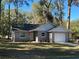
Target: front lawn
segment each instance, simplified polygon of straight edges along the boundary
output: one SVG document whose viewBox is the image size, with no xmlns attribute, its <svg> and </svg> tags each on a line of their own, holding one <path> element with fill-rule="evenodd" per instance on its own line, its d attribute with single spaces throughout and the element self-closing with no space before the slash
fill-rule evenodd
<svg viewBox="0 0 79 59">
<path fill-rule="evenodd" d="M 57 44 L 43 43 L 0 43 L 0 59 L 68 59 L 72 58 L 70 59 L 77 58 L 79 59 L 78 56 L 79 58 L 79 47 L 77 46 L 78 47 L 74 47 L 63 45 Z"/>
</svg>

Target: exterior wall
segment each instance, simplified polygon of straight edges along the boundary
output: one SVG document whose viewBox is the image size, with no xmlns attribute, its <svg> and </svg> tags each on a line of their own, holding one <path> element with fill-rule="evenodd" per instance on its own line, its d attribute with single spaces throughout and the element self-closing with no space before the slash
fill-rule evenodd
<svg viewBox="0 0 79 59">
<path fill-rule="evenodd" d="M 12 40 L 19 41 L 28 41 L 33 40 L 33 32 L 27 32 L 15 31 L 14 35 L 15 33 L 15 39 Z M 12 35 L 12 37 L 13 37 L 13 36 Z"/>
<path fill-rule="evenodd" d="M 49 37 L 47 32 L 40 31 L 38 32 L 37 33 L 36 38 L 36 42 L 44 42 L 48 41 L 48 39 Z"/>
<path fill-rule="evenodd" d="M 72 39 L 72 38 L 71 34 L 73 33 L 66 33 L 66 42 L 67 42 Z"/>
<path fill-rule="evenodd" d="M 69 38 L 68 33 L 65 33 L 66 37 L 66 42 L 68 42 Z"/>
</svg>

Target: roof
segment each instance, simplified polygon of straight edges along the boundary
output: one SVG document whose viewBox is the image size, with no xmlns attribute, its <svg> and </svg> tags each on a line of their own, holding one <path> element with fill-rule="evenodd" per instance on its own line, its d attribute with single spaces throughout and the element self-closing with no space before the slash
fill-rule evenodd
<svg viewBox="0 0 79 59">
<path fill-rule="evenodd" d="M 57 26 L 59 27 L 54 28 L 48 31 L 51 32 L 71 32 L 71 30 L 69 30 L 62 26 Z"/>
<path fill-rule="evenodd" d="M 38 27 L 40 25 L 36 24 L 25 24 L 21 25 L 14 25 L 12 26 L 12 30 L 18 30 L 16 29 L 22 30 L 29 31 L 34 29 Z"/>
<path fill-rule="evenodd" d="M 48 22 L 48 23 L 40 25 L 40 26 L 33 30 L 34 31 L 48 31 L 56 26 L 54 25 L 53 24 Z"/>
</svg>

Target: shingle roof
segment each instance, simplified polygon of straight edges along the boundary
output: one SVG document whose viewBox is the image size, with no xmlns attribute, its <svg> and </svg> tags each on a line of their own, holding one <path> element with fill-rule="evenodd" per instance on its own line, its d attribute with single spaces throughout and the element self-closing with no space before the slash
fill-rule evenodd
<svg viewBox="0 0 79 59">
<path fill-rule="evenodd" d="M 57 26 L 59 27 L 54 28 L 48 31 L 51 32 L 71 32 L 71 30 L 69 30 L 62 26 Z"/>
<path fill-rule="evenodd" d="M 40 25 L 40 26 L 33 30 L 34 31 L 48 31 L 56 26 L 54 25 L 53 24 L 48 22 L 48 23 Z"/>
<path fill-rule="evenodd" d="M 25 24 L 21 25 L 13 25 L 12 28 L 14 30 L 18 29 L 22 30 L 26 30 L 27 31 L 32 30 L 38 27 L 40 25 L 36 24 Z"/>
</svg>

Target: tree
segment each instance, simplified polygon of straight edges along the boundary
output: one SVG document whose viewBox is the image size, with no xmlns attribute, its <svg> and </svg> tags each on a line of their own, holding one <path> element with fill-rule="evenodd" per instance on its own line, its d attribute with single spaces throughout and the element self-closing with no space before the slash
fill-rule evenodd
<svg viewBox="0 0 79 59">
<path fill-rule="evenodd" d="M 11 29 L 11 24 L 10 13 L 10 2 L 12 1 L 9 0 L 9 1 L 8 5 L 9 3 L 8 8 L 9 9 L 8 16 L 8 21 L 9 19 L 8 25 L 9 23 L 8 28 L 9 28 L 8 31 L 8 39 L 10 39 Z"/>
<path fill-rule="evenodd" d="M 2 0 L 0 0 L 0 21 L 1 19 L 1 4 Z"/>
<path fill-rule="evenodd" d="M 51 9 L 53 5 L 52 0 L 47 1 L 49 0 L 40 0 L 40 4 L 43 9 L 43 15 L 47 23 L 48 22 L 53 22 L 53 17 L 51 11 Z"/>
<path fill-rule="evenodd" d="M 1 0 L 0 1 L 0 21 L 1 19 Z M 0 28 L 1 29 L 1 25 L 0 27 Z M 0 30 L 0 32 L 2 31 Z M 0 23 L 1 24 L 1 21 Z"/>
<path fill-rule="evenodd" d="M 70 23 L 71 11 L 71 7 L 72 5 L 79 6 L 79 0 L 68 0 L 68 23 L 67 28 L 70 29 Z"/>
<path fill-rule="evenodd" d="M 39 3 L 33 3 L 32 6 L 32 10 L 33 10 L 32 14 L 33 18 L 33 23 L 46 23 L 46 20 L 44 20 L 43 11 L 43 9 Z"/>
<path fill-rule="evenodd" d="M 11 14 L 11 10 L 13 9 L 10 8 L 10 4 L 13 3 L 14 3 L 14 6 L 17 7 L 17 3 L 16 2 L 20 3 L 18 5 L 20 6 L 17 8 L 21 7 L 25 2 L 26 5 L 30 4 L 27 2 L 30 2 L 26 0 L 22 0 L 16 1 L 18 0 L 14 1 L 16 0 L 0 0 L 0 17 L 1 15 L 0 20 L 0 35 L 4 36 L 8 35 L 8 38 L 10 38 L 11 31 L 11 27 L 14 21 L 15 24 L 14 20 L 15 16 L 16 15 Z M 19 17 L 17 18 L 19 19 L 18 22 L 20 24 L 25 22 L 25 18 L 23 17 L 25 17 L 23 13 L 22 15 L 19 11 L 18 13 Z M 6 9 L 4 7 L 7 2 L 8 8 L 7 10 L 3 10 Z M 17 9 L 16 7 L 15 9 Z"/>
<path fill-rule="evenodd" d="M 40 0 L 40 4 L 43 8 L 43 14 L 46 19 L 47 21 L 48 19 L 47 23 L 48 21 L 51 22 L 58 24 L 56 25 L 61 25 L 63 22 L 64 10 L 64 0 Z M 52 8 L 51 9 L 51 7 L 52 7 Z M 52 13 L 53 13 L 53 14 L 52 15 Z"/>
<path fill-rule="evenodd" d="M 71 21 L 71 30 L 73 31 L 72 36 L 74 39 L 75 39 L 79 37 L 79 19 L 77 20 Z"/>
<path fill-rule="evenodd" d="M 62 25 L 63 23 L 64 10 L 64 4 L 65 0 L 55 0 L 54 3 L 55 6 L 53 14 L 58 18 L 59 25 Z"/>
<path fill-rule="evenodd" d="M 25 4 L 28 6 L 29 5 L 29 1 L 27 0 L 12 0 L 13 3 L 15 7 L 16 19 L 15 18 L 17 24 L 18 22 L 18 17 L 22 14 L 19 14 L 19 7 L 20 7 Z M 34 0 L 29 0 L 32 1 Z"/>
</svg>

